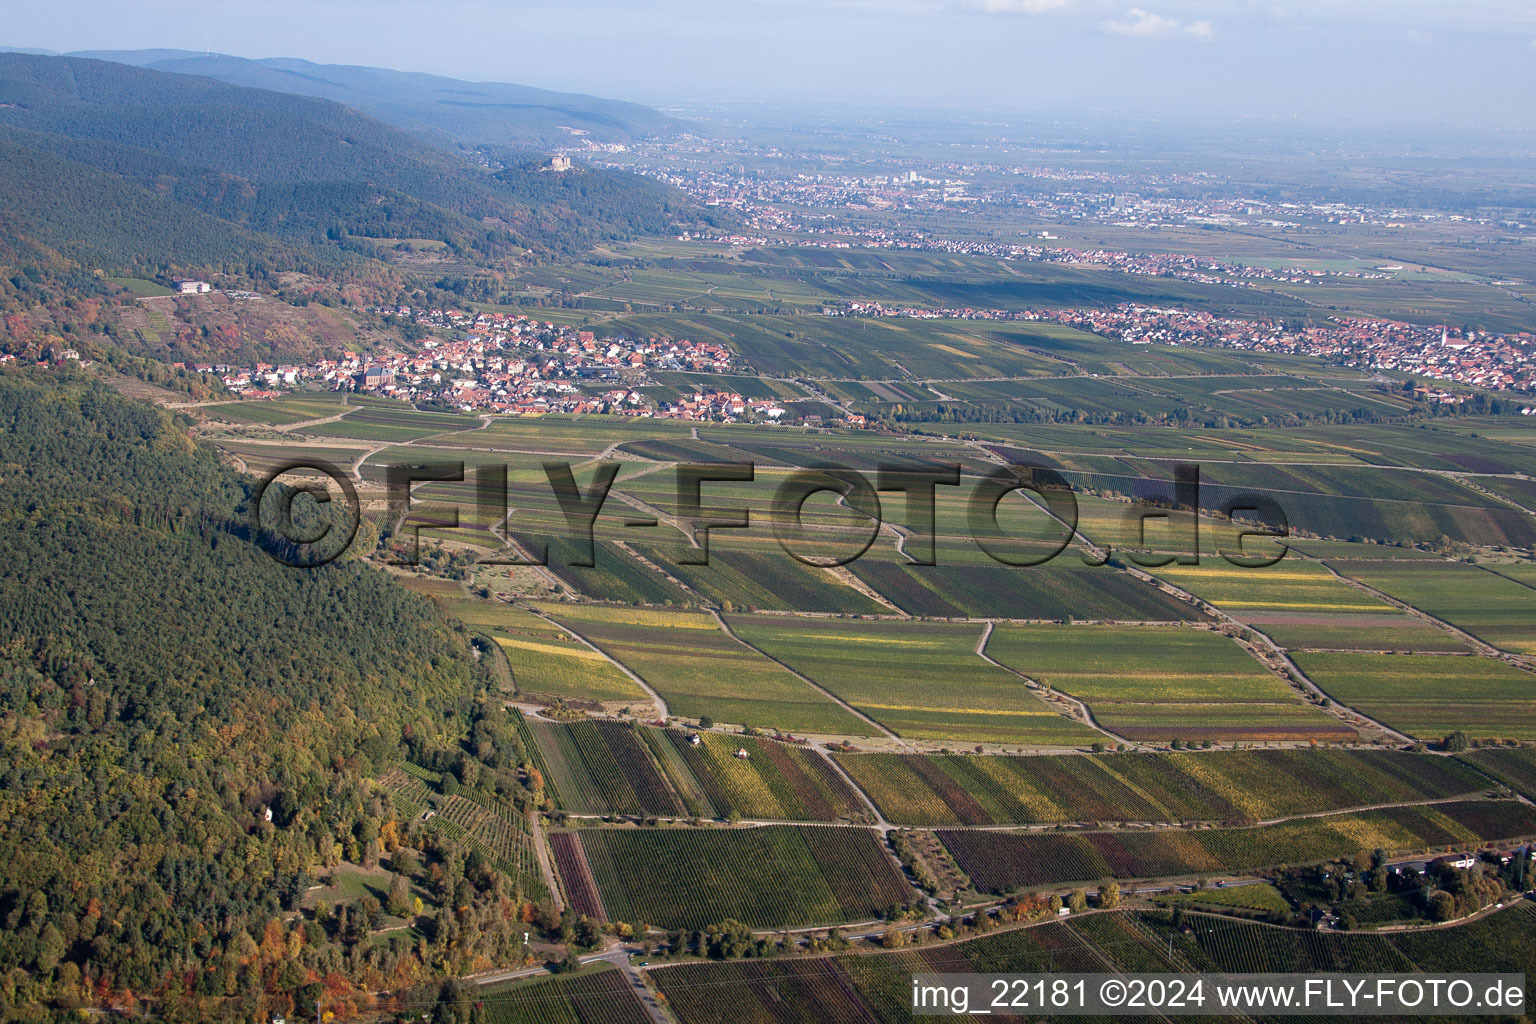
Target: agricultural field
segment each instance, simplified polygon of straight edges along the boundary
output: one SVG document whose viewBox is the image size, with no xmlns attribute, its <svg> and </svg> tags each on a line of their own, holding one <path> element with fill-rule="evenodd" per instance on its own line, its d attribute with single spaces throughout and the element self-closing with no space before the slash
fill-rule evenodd
<svg viewBox="0 0 1536 1024">
<path fill-rule="evenodd" d="M 543 455 L 595 456 L 624 441 L 650 438 L 690 436 L 688 427 L 685 423 L 654 420 L 637 421 L 631 418 L 588 415 L 572 416 L 550 414 L 535 416 L 496 416 L 484 427 L 437 439 L 434 443 L 450 446 L 460 445 L 512 453 L 533 453 Z"/>
<path fill-rule="evenodd" d="M 1191 910 L 1207 910 L 1218 913 L 1231 910 L 1252 911 L 1258 914 L 1290 916 L 1291 906 L 1284 896 L 1272 885 L 1261 883 L 1218 889 L 1206 889 L 1186 895 L 1171 895 L 1157 898 L 1155 902 L 1161 905 L 1170 906 L 1177 904 Z"/>
<path fill-rule="evenodd" d="M 1353 731 L 1333 716 L 1302 702 L 1291 685 L 1266 669 L 1231 638 L 1206 629 L 1088 625 L 1065 628 L 1041 625 L 999 624 L 986 646 L 989 656 L 1042 684 L 1083 700 L 1101 727 L 1127 739 L 1150 742 L 1338 739 L 1353 736 Z"/>
<path fill-rule="evenodd" d="M 1536 563 L 1528 562 L 1502 563 L 1484 566 L 1487 570 L 1520 583 L 1526 587 L 1536 589 Z"/>
<path fill-rule="evenodd" d="M 852 564 L 851 570 L 863 581 L 910 615 L 942 617 L 990 617 L 1033 620 L 1199 621 L 1205 618 L 1192 606 L 1112 568 L 1071 565 L 1074 558 L 1065 552 L 1060 559 L 1040 566 L 1016 567 L 999 564 L 952 564 L 942 558 L 935 566 L 920 566 L 868 556 Z"/>
<path fill-rule="evenodd" d="M 1302 749 L 1049 756 L 902 755 L 879 753 L 833 755 L 891 823 L 931 826 L 1116 822 L 1254 822 L 1295 815 L 1468 795 L 1488 788 L 1488 779 L 1462 762 L 1427 754 L 1306 748 Z"/>
<path fill-rule="evenodd" d="M 661 928 L 698 929 L 733 918 L 758 929 L 871 920 L 891 905 L 907 901 L 913 894 L 873 831 L 854 827 L 765 826 L 727 829 L 595 829 L 569 833 L 587 860 L 607 919 L 646 923 Z"/>
<path fill-rule="evenodd" d="M 523 723 L 536 744 L 547 782 L 559 808 L 581 814 L 655 816 L 682 816 L 686 809 L 664 773 L 659 770 L 639 729 L 644 727 L 620 722 L 588 719 L 570 723 L 557 723 L 524 716 Z"/>
<path fill-rule="evenodd" d="M 726 616 L 730 627 L 746 642 L 809 678 L 900 735 L 912 738 L 1048 746 L 1075 746 L 1091 743 L 1098 734 L 1046 705 L 1019 677 L 982 659 L 976 652 L 982 637 L 981 625 L 957 623 L 787 619 L 782 616 Z"/>
<path fill-rule="evenodd" d="M 1415 655 L 1404 656 L 1348 653 L 1302 653 L 1294 656 L 1297 664 L 1315 684 L 1335 700 L 1416 738 L 1434 742 L 1459 729 L 1474 739 L 1536 739 L 1536 674 L 1488 657 Z"/>
<path fill-rule="evenodd" d="M 1481 770 L 1504 783 L 1529 799 L 1536 799 L 1536 748 L 1520 747 L 1476 750 L 1463 756 Z"/>
<path fill-rule="evenodd" d="M 558 723 L 524 717 L 525 728 L 537 746 L 541 767 L 561 809 L 583 814 L 723 818 L 734 816 L 748 820 L 829 821 L 862 817 L 867 810 L 851 787 L 823 756 L 807 746 L 765 738 L 661 728 L 599 720 Z"/>
<path fill-rule="evenodd" d="M 229 455 L 235 466 L 254 476 L 267 477 L 279 466 L 285 466 L 301 460 L 322 460 L 344 471 L 366 453 L 366 449 L 342 447 L 319 444 L 263 444 L 257 441 L 241 441 L 220 440 L 220 448 Z"/>
<path fill-rule="evenodd" d="M 821 1021 L 891 1024 L 912 1021 L 910 979 L 913 973 L 1014 973 L 1116 970 L 1131 973 L 1306 971 L 1411 972 L 1485 971 L 1530 974 L 1536 971 L 1536 904 L 1524 901 L 1470 923 L 1431 930 L 1388 933 L 1336 933 L 1284 929 L 1223 916 L 1192 915 L 1200 927 L 1177 926 L 1166 911 L 1099 913 L 1000 931 L 980 938 L 871 955 L 852 954 L 776 961 L 751 960 L 665 965 L 649 972 L 681 1024 L 804 1024 Z"/>
<path fill-rule="evenodd" d="M 680 793 L 695 786 L 715 817 L 738 817 L 750 820 L 823 821 L 863 818 L 868 812 L 856 793 L 823 755 L 808 747 L 771 739 L 704 732 L 691 734 L 678 730 L 646 729 L 645 735 L 660 761 L 677 782 Z"/>
<path fill-rule="evenodd" d="M 1339 572 L 1458 627 L 1493 646 L 1516 653 L 1536 654 L 1536 591 L 1507 577 L 1470 564 L 1449 562 L 1419 563 L 1409 561 L 1400 563 L 1339 563 L 1334 566 Z"/>
<path fill-rule="evenodd" d="M 709 565 L 683 565 L 677 560 L 680 552 L 655 545 L 636 545 L 638 552 L 714 605 L 804 612 L 824 612 L 854 614 L 877 614 L 889 611 L 874 600 L 845 583 L 832 570 L 805 565 L 775 546 L 752 550 L 723 538 L 710 542 Z"/>
<path fill-rule="evenodd" d="M 1271 486 L 1246 487 L 1202 481 L 1200 496 L 1202 508 L 1214 510 L 1245 495 L 1260 494 L 1273 500 L 1284 510 L 1289 527 L 1325 538 L 1343 539 L 1370 538 L 1385 544 L 1403 541 L 1433 544 L 1443 537 L 1450 541 L 1476 545 L 1528 547 L 1536 542 L 1536 522 L 1526 513 L 1476 492 L 1444 493 L 1431 487 L 1425 496 L 1350 496 L 1312 490 L 1297 491 Z M 1169 487 L 1163 480 L 1137 475 L 1070 473 L 1064 474 L 1070 482 L 1088 488 L 1153 499 L 1168 493 Z M 1403 474 L 1402 488 L 1423 479 L 1425 474 Z M 1255 471 L 1261 480 L 1270 470 Z"/>
<path fill-rule="evenodd" d="M 644 565 L 613 541 L 595 539 L 593 566 L 571 566 L 562 555 L 559 535 L 539 536 L 518 532 L 511 534 L 525 551 L 549 549 L 549 569 L 574 592 L 594 601 L 649 605 L 696 604 L 686 592 L 669 582 L 665 577 Z"/>
<path fill-rule="evenodd" d="M 1246 568 L 1215 559 L 1205 559 L 1200 566 L 1168 566 L 1152 570 L 1155 575 L 1215 605 L 1238 620 L 1262 631 L 1282 647 L 1300 649 L 1410 650 L 1467 652 L 1468 648 L 1454 636 L 1396 608 L 1375 596 L 1346 584 L 1318 562 L 1292 555 L 1269 567 Z"/>
<path fill-rule="evenodd" d="M 226 402 L 201 406 L 199 410 L 200 415 L 243 424 L 280 426 L 342 415 L 355 411 L 355 407 L 349 407 L 345 396 L 326 393 L 300 393 L 273 400 L 254 400 Z"/>
<path fill-rule="evenodd" d="M 484 987 L 476 994 L 477 1018 L 488 1024 L 650 1024 L 651 1019 L 637 997 L 623 970 L 604 964 L 589 971 L 585 970 L 572 975 L 539 978 L 502 985 Z"/>
<path fill-rule="evenodd" d="M 1410 614 L 1290 613 L 1264 610 L 1230 609 L 1235 618 L 1267 635 L 1281 647 L 1293 650 L 1458 653 L 1471 653 L 1467 645 L 1454 635 Z"/>
<path fill-rule="evenodd" d="M 598 704 L 632 702 L 638 708 L 651 706 L 650 696 L 599 652 L 576 640 L 558 626 L 531 612 L 486 599 L 459 597 L 439 599 L 445 611 L 474 629 L 490 636 L 505 655 L 519 693 L 533 699 Z"/>
<path fill-rule="evenodd" d="M 938 836 L 978 889 L 989 892 L 1113 879 L 1169 878 L 1243 872 L 1269 867 L 1366 856 L 1379 849 L 1398 854 L 1462 849 L 1536 834 L 1536 810 L 1523 803 L 1478 801 L 1381 809 L 1295 820 L 1249 828 L 1177 829 L 1067 833 L 1012 833 L 989 830 L 941 830 Z"/>
<path fill-rule="evenodd" d="M 718 721 L 794 732 L 868 736 L 869 727 L 777 664 L 726 635 L 714 618 L 706 613 L 544 603 L 537 608 L 589 640 L 636 673 L 664 697 L 670 713 L 690 718 L 710 717 Z"/>
<path fill-rule="evenodd" d="M 564 889 L 567 901 L 577 913 L 602 921 L 609 920 L 582 843 L 576 832 L 549 832 L 548 838 L 556 873 Z"/>
<path fill-rule="evenodd" d="M 1516 505 L 1530 511 L 1536 511 L 1536 480 L 1520 478 L 1496 478 L 1488 477 L 1478 480 L 1481 486 L 1500 495 Z"/>
<path fill-rule="evenodd" d="M 478 427 L 480 422 L 473 416 L 419 412 L 405 403 L 393 402 L 386 404 L 369 403 L 336 421 L 295 428 L 292 432 L 296 435 L 327 438 L 345 438 L 379 442 L 412 441 L 438 434 L 453 433 Z"/>
</svg>

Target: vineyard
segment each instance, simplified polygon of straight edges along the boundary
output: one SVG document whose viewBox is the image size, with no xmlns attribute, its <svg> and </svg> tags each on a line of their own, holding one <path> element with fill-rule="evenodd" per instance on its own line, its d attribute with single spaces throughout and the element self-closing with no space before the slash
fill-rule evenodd
<svg viewBox="0 0 1536 1024">
<path fill-rule="evenodd" d="M 1340 572 L 1446 621 L 1495 646 L 1515 653 L 1536 653 L 1536 591 L 1509 578 L 1475 566 L 1454 562 L 1353 563 L 1341 562 L 1332 566 Z"/>
<path fill-rule="evenodd" d="M 1306 749 L 1080 755 L 996 756 L 947 755 L 843 754 L 832 755 L 893 823 L 923 826 L 1121 822 L 1251 822 L 1292 815 L 1466 795 L 1487 788 L 1487 780 L 1465 763 L 1432 755 L 1389 751 Z"/>
<path fill-rule="evenodd" d="M 550 847 L 554 858 L 555 868 L 564 888 L 568 902 L 577 912 L 602 921 L 608 920 L 600 895 L 582 844 L 576 834 L 567 832 L 553 832 L 549 834 Z"/>
<path fill-rule="evenodd" d="M 1470 753 L 1465 756 L 1481 769 L 1528 798 L 1536 797 L 1536 748 L 1515 748 L 1482 749 Z"/>
<path fill-rule="evenodd" d="M 681 1024 L 893 1024 L 911 1021 L 911 976 L 915 973 L 1007 973 L 1117 970 L 1129 973 L 1309 971 L 1402 972 L 1494 972 L 1536 975 L 1536 904 L 1526 902 L 1465 925 L 1398 933 L 1329 933 L 1283 929 L 1226 917 L 1186 914 L 1198 926 L 1174 928 L 1167 912 L 1112 912 L 1014 929 L 963 942 L 888 953 L 784 960 L 669 965 L 649 972 Z"/>
<path fill-rule="evenodd" d="M 993 564 L 944 564 L 916 567 L 870 557 L 852 563 L 855 574 L 909 614 L 950 617 L 991 617 L 1062 620 L 1071 617 L 1094 620 L 1164 621 L 1201 621 L 1204 617 L 1192 605 L 1139 582 L 1114 569 L 1048 565 L 1022 568 Z"/>
<path fill-rule="evenodd" d="M 583 853 L 610 919 L 647 923 L 657 927 L 697 929 L 732 917 L 758 929 L 871 920 L 892 904 L 910 899 L 911 891 L 873 832 L 861 828 L 771 826 L 736 829 L 611 829 L 574 832 L 558 843 L 571 843 Z"/>
<path fill-rule="evenodd" d="M 866 809 L 852 788 L 820 754 L 808 747 L 765 738 L 707 732 L 696 733 L 592 719 L 560 724 L 520 715 L 520 721 L 535 754 L 535 762 L 561 809 L 581 814 L 675 817 L 689 816 L 794 821 L 831 821 L 862 816 Z"/>
<path fill-rule="evenodd" d="M 637 548 L 645 557 L 714 603 L 730 602 L 735 606 L 861 614 L 879 613 L 885 610 L 878 603 L 841 581 L 826 569 L 812 567 L 783 556 L 779 550 L 739 550 L 744 542 L 738 538 L 733 546 L 724 536 L 718 545 L 712 543 L 709 565 L 682 565 L 660 545 L 642 545 Z"/>
<path fill-rule="evenodd" d="M 439 783 L 442 776 L 409 762 L 405 762 L 379 779 L 378 786 L 390 793 L 393 804 L 403 819 L 423 820 L 424 825 L 463 845 L 477 849 L 496 867 L 514 879 L 524 894 L 535 901 L 548 895 L 538 861 L 533 836 L 527 823 L 510 807 L 489 807 L 463 796 L 444 796 L 429 787 Z"/>
<path fill-rule="evenodd" d="M 820 754 L 809 748 L 763 738 L 698 733 L 700 743 L 690 743 L 688 734 L 678 730 L 647 730 L 652 746 L 664 750 L 699 786 L 718 817 L 734 815 L 747 819 L 823 821 L 860 817 L 866 810 L 854 791 Z M 736 756 L 746 750 L 747 758 Z"/>
<path fill-rule="evenodd" d="M 543 610 L 583 636 L 645 680 L 665 698 L 672 713 L 693 718 L 708 716 L 718 721 L 791 731 L 819 732 L 843 735 L 867 735 L 870 728 L 772 661 L 727 637 L 710 615 L 696 613 L 561 604 L 541 606 Z"/>
<path fill-rule="evenodd" d="M 796 620 L 778 616 L 728 616 L 732 628 L 742 639 L 809 678 L 899 734 L 916 738 L 953 739 L 968 742 L 1013 742 L 1047 746 L 1073 746 L 1089 744 L 1099 735 L 1049 706 L 1017 676 L 980 658 L 975 652 L 983 630 L 979 624 L 845 620 Z"/>
<path fill-rule="evenodd" d="M 560 807 L 576 813 L 660 816 L 678 816 L 687 812 L 663 773 L 659 771 L 637 727 L 619 722 L 587 719 L 566 724 L 524 717 L 523 724 L 535 743 L 546 782 Z"/>
<path fill-rule="evenodd" d="M 591 973 L 540 978 L 486 991 L 475 1000 L 482 1006 L 476 1019 L 489 1024 L 650 1024 L 650 1019 L 620 969 L 603 966 Z"/>
<path fill-rule="evenodd" d="M 402 820 L 418 818 L 433 805 L 436 795 L 419 773 L 430 776 L 431 783 L 435 786 L 441 777 L 406 761 L 403 766 L 392 769 L 378 780 L 378 786 L 390 794 L 394 806 Z"/>
<path fill-rule="evenodd" d="M 649 699 L 640 688 L 602 655 L 576 642 L 554 636 L 534 638 L 515 636 L 495 638 L 507 656 L 520 692 L 578 700 L 609 701 L 629 700 L 644 705 Z"/>
<path fill-rule="evenodd" d="M 986 648 L 991 657 L 1038 682 L 1083 700 L 1104 728 L 1126 738 L 1154 743 L 1173 740 L 1254 741 L 1352 738 L 1354 731 L 1333 716 L 1303 701 L 1286 682 L 1263 667 L 1236 642 L 1219 633 L 1203 629 L 1107 625 L 1072 626 L 1005 624 L 997 626 Z"/>
<path fill-rule="evenodd" d="M 1474 739 L 1536 739 L 1536 674 L 1488 657 L 1406 656 L 1346 653 L 1299 653 L 1294 656 L 1298 666 L 1329 696 L 1414 737 L 1434 741 L 1460 729 Z"/>
<path fill-rule="evenodd" d="M 938 836 L 979 890 L 997 892 L 1039 886 L 1113 879 L 1160 878 L 1254 870 L 1272 866 L 1365 856 L 1377 849 L 1403 853 L 1447 851 L 1536 834 L 1536 807 L 1512 801 L 1473 801 L 1375 810 L 1285 822 L 1253 828 L 1024 834 L 977 830 L 940 830 Z"/>
</svg>

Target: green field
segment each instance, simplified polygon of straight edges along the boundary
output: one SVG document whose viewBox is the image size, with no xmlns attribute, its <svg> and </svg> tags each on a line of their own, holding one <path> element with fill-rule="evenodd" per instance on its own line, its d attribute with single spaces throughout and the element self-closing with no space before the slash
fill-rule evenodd
<svg viewBox="0 0 1536 1024">
<path fill-rule="evenodd" d="M 1456 626 L 1503 650 L 1536 655 L 1536 591 L 1498 573 L 1463 563 L 1340 563 L 1335 567 L 1343 573 Z"/>
<path fill-rule="evenodd" d="M 1065 620 L 1193 621 L 1203 618 L 1195 608 L 1112 568 L 1096 568 L 1070 564 L 1077 559 L 1068 551 L 1058 560 L 1041 566 L 1015 567 L 995 563 L 953 564 L 946 559 L 951 552 L 947 547 L 936 566 L 919 566 L 868 556 L 852 564 L 853 572 L 908 614 L 941 617 L 991 617 L 1037 620 Z"/>
<path fill-rule="evenodd" d="M 562 628 L 529 611 L 490 600 L 458 596 L 439 599 L 446 612 L 477 631 L 487 634 L 499 645 L 511 669 L 517 690 L 528 695 L 579 701 L 606 702 L 633 701 L 637 708 L 650 706 L 650 699 L 641 688 L 603 655 L 571 637 Z"/>
<path fill-rule="evenodd" d="M 1052 626 L 1005 624 L 997 626 L 986 649 L 992 657 L 1037 681 L 1085 701 L 1100 726 L 1127 739 L 1155 742 L 1182 740 L 1246 741 L 1344 738 L 1353 732 L 1337 719 L 1302 702 L 1292 687 L 1265 668 L 1231 639 L 1206 629 L 1079 625 L 1064 629 Z"/>
<path fill-rule="evenodd" d="M 348 406 L 345 395 L 317 393 L 300 393 L 273 400 L 250 400 L 219 403 L 201 407 L 199 412 L 219 419 L 242 423 L 278 426 L 351 413 L 359 411 Z"/>
<path fill-rule="evenodd" d="M 1008 757 L 955 755 L 839 754 L 834 756 L 892 823 L 919 826 L 1117 822 L 1253 822 L 1294 815 L 1467 795 L 1487 788 L 1488 779 L 1465 764 L 1426 753 L 1308 749 Z"/>
<path fill-rule="evenodd" d="M 1074 746 L 1092 742 L 1097 733 L 1047 706 L 1020 678 L 983 660 L 975 652 L 982 635 L 980 625 L 921 622 L 786 619 L 781 616 L 727 616 L 732 629 L 744 640 L 811 679 L 900 735 L 916 738 L 1045 746 Z"/>
<path fill-rule="evenodd" d="M 795 732 L 867 735 L 869 727 L 768 658 L 728 637 L 709 614 L 547 603 L 538 607 L 631 669 L 664 697 L 671 713 L 691 718 L 711 717 L 717 721 Z"/>
<path fill-rule="evenodd" d="M 660 763 L 665 766 L 680 793 L 696 793 L 698 804 L 714 817 L 736 816 L 751 820 L 827 821 L 865 817 L 866 809 L 859 797 L 823 756 L 804 746 L 765 738 L 709 733 L 686 734 L 677 730 L 648 729 L 645 734 Z"/>
<path fill-rule="evenodd" d="M 637 998 L 623 971 L 608 965 L 600 965 L 594 969 L 567 976 L 537 978 L 513 983 L 480 987 L 475 999 L 480 1008 L 477 1016 L 488 1024 L 649 1024 L 651 1019 Z"/>
<path fill-rule="evenodd" d="M 1464 756 L 1487 774 L 1501 781 L 1528 798 L 1536 798 L 1536 748 L 1527 747 L 1511 748 L 1476 750 Z"/>
<path fill-rule="evenodd" d="M 601 720 L 586 720 L 570 723 L 555 723 L 524 716 L 522 725 L 537 747 L 537 764 L 542 767 L 559 808 L 584 814 L 604 814 L 678 816 L 685 813 L 685 806 L 667 777 L 654 762 L 637 725 Z"/>
<path fill-rule="evenodd" d="M 1254 828 L 1027 834 L 972 829 L 939 831 L 941 840 L 978 889 L 989 892 L 1104 880 L 1216 875 L 1344 858 L 1368 857 L 1377 849 L 1393 854 L 1456 849 L 1536 835 L 1536 809 L 1510 800 L 1496 805 L 1485 801 L 1394 808 L 1296 820 Z"/>
<path fill-rule="evenodd" d="M 580 813 L 809 821 L 830 821 L 864 816 L 865 808 L 855 792 L 823 756 L 806 746 L 764 738 L 629 725 L 596 719 L 560 724 L 525 718 L 524 725 L 561 808 Z"/>
<path fill-rule="evenodd" d="M 1336 700 L 1417 738 L 1434 741 L 1460 729 L 1475 739 L 1536 739 L 1536 675 L 1490 658 L 1453 656 L 1407 656 L 1323 653 L 1296 654 L 1296 663 L 1318 686 Z"/>
<path fill-rule="evenodd" d="M 584 856 L 607 918 L 668 928 L 700 929 L 732 918 L 759 929 L 868 920 L 911 897 L 911 891 L 872 830 L 845 827 L 769 826 L 736 829 L 672 830 L 588 830 L 570 834 Z"/>
<path fill-rule="evenodd" d="M 1238 620 L 1259 629 L 1282 647 L 1303 649 L 1401 650 L 1463 652 L 1468 649 L 1454 636 L 1338 579 L 1323 564 L 1292 554 L 1273 566 L 1248 568 L 1209 558 L 1199 566 L 1169 566 L 1152 570 L 1158 576 L 1218 606 Z M 1404 549 L 1374 546 L 1369 554 Z"/>
<path fill-rule="evenodd" d="M 170 296 L 176 294 L 172 289 L 148 280 L 140 278 L 122 277 L 107 277 L 106 280 L 124 289 L 136 297 Z"/>
<path fill-rule="evenodd" d="M 726 537 L 711 543 L 708 566 L 679 564 L 678 553 L 650 544 L 638 548 L 644 556 L 684 582 L 692 590 L 717 606 L 727 602 L 738 608 L 757 608 L 804 612 L 830 612 L 856 614 L 887 612 L 880 604 L 845 583 L 827 569 L 810 566 L 795 559 L 776 546 L 761 545 L 751 549 Z"/>
</svg>

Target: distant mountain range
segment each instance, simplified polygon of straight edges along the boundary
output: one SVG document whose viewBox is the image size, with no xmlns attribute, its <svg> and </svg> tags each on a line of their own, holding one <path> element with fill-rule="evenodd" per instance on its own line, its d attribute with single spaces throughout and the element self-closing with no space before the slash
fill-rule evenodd
<svg viewBox="0 0 1536 1024">
<path fill-rule="evenodd" d="M 95 267 L 183 267 L 263 260 L 281 251 L 310 263 L 377 254 L 376 240 L 423 239 L 445 243 L 456 252 L 494 255 L 511 247 L 570 251 L 602 239 L 661 233 L 706 215 L 682 193 L 659 182 L 578 164 L 565 173 L 543 170 L 539 158 L 486 144 L 501 155 L 493 166 L 481 165 L 340 102 L 100 60 L 0 52 L 0 262 L 55 254 Z"/>
<path fill-rule="evenodd" d="M 254 59 L 170 49 L 122 51 L 77 51 L 64 56 L 102 60 L 167 72 L 213 78 L 230 84 L 320 98 L 345 104 L 441 146 L 506 146 L 523 149 L 549 150 L 588 139 L 595 142 L 626 142 L 674 133 L 682 124 L 644 105 L 511 84 L 471 82 L 431 75 L 370 67 L 318 64 L 295 58 Z"/>
</svg>

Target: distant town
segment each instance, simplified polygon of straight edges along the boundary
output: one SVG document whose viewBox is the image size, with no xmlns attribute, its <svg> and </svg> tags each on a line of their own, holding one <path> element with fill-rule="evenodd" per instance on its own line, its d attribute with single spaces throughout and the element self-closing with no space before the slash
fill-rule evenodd
<svg viewBox="0 0 1536 1024">
<path fill-rule="evenodd" d="M 1292 329 L 1275 320 L 1227 317 L 1205 312 L 1124 303 L 1111 309 L 1028 309 L 1019 311 L 961 308 L 938 309 L 889 306 L 873 302 L 851 302 L 845 306 L 824 308 L 824 315 L 863 317 L 895 316 L 933 319 L 1051 321 L 1135 344 L 1201 345 L 1312 356 L 1337 365 L 1421 376 L 1484 389 L 1536 392 L 1536 334 L 1503 334 L 1479 331 L 1454 332 L 1446 326 L 1423 326 L 1392 320 L 1334 317 L 1325 325 Z M 1430 399 L 1451 405 L 1465 397 L 1440 389 Z"/>
</svg>

